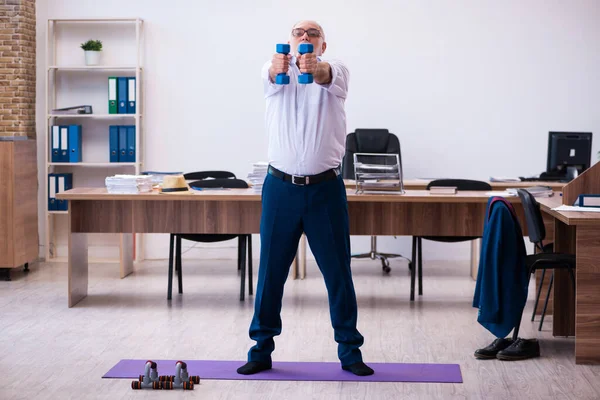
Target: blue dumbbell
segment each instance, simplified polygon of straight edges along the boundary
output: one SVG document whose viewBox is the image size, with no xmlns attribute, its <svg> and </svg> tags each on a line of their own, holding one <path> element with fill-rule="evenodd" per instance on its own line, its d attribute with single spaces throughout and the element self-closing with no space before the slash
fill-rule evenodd
<svg viewBox="0 0 600 400">
<path fill-rule="evenodd" d="M 286 55 L 290 53 L 290 45 L 288 44 L 277 44 L 276 47 L 276 52 L 280 54 L 284 54 Z M 288 75 L 284 73 L 277 74 L 275 83 L 277 84 L 289 84 L 290 80 Z"/>
<path fill-rule="evenodd" d="M 298 83 L 303 84 L 308 84 L 313 83 L 313 75 L 308 73 L 303 73 L 298 76 Z M 312 53 L 313 51 L 313 45 L 310 43 L 303 43 L 298 46 L 298 53 L 301 54 Z"/>
</svg>

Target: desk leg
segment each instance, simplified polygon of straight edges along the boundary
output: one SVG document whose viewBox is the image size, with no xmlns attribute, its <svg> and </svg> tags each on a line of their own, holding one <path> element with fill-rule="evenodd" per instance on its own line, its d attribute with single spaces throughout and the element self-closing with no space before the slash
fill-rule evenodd
<svg viewBox="0 0 600 400">
<path fill-rule="evenodd" d="M 294 279 L 294 280 L 298 278 L 299 257 L 299 253 L 298 251 L 292 263 L 291 268 L 292 279 Z"/>
<path fill-rule="evenodd" d="M 477 238 L 479 239 L 472 240 L 470 246 L 471 244 L 471 275 L 472 279 L 476 281 L 477 279 L 479 263 L 480 249 L 481 243 L 481 239 Z"/>
<path fill-rule="evenodd" d="M 123 278 L 132 273 L 134 269 L 133 266 L 133 251 L 134 249 L 133 244 L 133 240 L 134 234 L 120 234 L 120 277 Z"/>
<path fill-rule="evenodd" d="M 74 233 L 70 232 L 68 240 L 68 306 L 72 307 L 87 296 L 88 288 L 88 242 L 86 233 Z"/>
<path fill-rule="evenodd" d="M 300 248 L 301 248 L 299 253 L 300 257 L 300 271 L 301 269 L 300 275 L 301 279 L 305 279 L 306 275 L 306 237 L 304 234 L 301 236 L 300 243 Z"/>
<path fill-rule="evenodd" d="M 579 225 L 576 232 L 576 244 L 577 248 L 576 259 L 576 299 L 575 332 L 576 336 L 575 345 L 575 358 L 576 364 L 600 364 L 600 244 L 600 228 L 595 225 Z"/>
<path fill-rule="evenodd" d="M 553 296 L 553 336 L 571 336 L 575 335 L 575 306 L 571 278 L 566 270 L 556 269 L 554 273 Z M 555 219 L 554 226 L 554 251 L 559 252 L 576 254 L 575 247 L 576 231 L 575 226 L 570 226 L 565 224 L 557 219 Z M 540 302 L 543 302 L 544 296 L 541 296 Z M 579 264 L 576 268 L 579 269 Z M 547 276 L 546 280 L 550 279 Z"/>
</svg>

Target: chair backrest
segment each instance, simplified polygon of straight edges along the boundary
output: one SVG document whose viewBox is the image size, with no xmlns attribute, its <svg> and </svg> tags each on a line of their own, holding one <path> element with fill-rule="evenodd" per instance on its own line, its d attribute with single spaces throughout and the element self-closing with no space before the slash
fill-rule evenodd
<svg viewBox="0 0 600 400">
<path fill-rule="evenodd" d="M 354 179 L 354 153 L 361 153 L 398 154 L 401 166 L 402 165 L 400 144 L 397 136 L 385 129 L 356 129 L 355 131 L 347 135 L 345 153 L 342 165 L 342 177 L 345 179 Z M 364 162 L 381 162 L 381 160 L 374 157 L 364 157 Z M 393 164 L 392 160 L 386 161 L 386 163 Z"/>
<path fill-rule="evenodd" d="M 250 188 L 247 182 L 243 180 L 239 179 L 203 179 L 205 180 L 200 180 L 189 183 L 189 186 L 193 188 L 195 187 L 198 188 Z"/>
<path fill-rule="evenodd" d="M 543 241 L 546 235 L 544 223 L 539 204 L 532 194 L 525 189 L 518 188 L 517 192 L 523 207 L 530 241 L 543 250 Z"/>
<path fill-rule="evenodd" d="M 486 191 L 491 191 L 492 189 L 491 185 L 487 182 L 479 181 L 475 180 L 459 179 L 438 179 L 430 182 L 427 186 L 428 191 L 432 186 L 451 187 L 455 187 L 459 190 Z"/>
<path fill-rule="evenodd" d="M 235 179 L 237 177 L 232 172 L 215 170 L 216 171 L 200 171 L 192 172 L 184 174 L 185 180 L 196 180 L 211 179 L 209 178 L 216 179 L 226 179 L 231 178 Z"/>
</svg>

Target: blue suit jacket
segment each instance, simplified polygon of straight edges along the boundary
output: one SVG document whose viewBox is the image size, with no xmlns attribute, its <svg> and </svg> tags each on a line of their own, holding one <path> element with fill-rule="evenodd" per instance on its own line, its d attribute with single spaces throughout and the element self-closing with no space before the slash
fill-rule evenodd
<svg viewBox="0 0 600 400">
<path fill-rule="evenodd" d="M 473 307 L 479 308 L 477 321 L 498 338 L 505 337 L 519 322 L 527 299 L 528 289 L 528 273 L 525 262 L 526 252 L 522 231 L 512 205 L 503 198 L 494 196 L 488 200 L 482 240 L 478 273 L 473 303 Z"/>
</svg>

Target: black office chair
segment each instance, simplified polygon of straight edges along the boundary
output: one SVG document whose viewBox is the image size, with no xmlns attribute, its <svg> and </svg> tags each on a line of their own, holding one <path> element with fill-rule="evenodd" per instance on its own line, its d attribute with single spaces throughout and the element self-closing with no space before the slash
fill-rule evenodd
<svg viewBox="0 0 600 400">
<path fill-rule="evenodd" d="M 248 269 L 248 278 L 249 294 L 253 295 L 252 270 L 252 241 L 251 234 L 191 234 L 171 233 L 170 238 L 169 271 L 168 276 L 168 299 L 172 299 L 173 257 L 175 260 L 176 270 L 178 274 L 178 285 L 179 293 L 182 294 L 182 274 L 181 251 L 181 239 L 197 242 L 210 243 L 230 240 L 238 238 L 238 268 L 241 272 L 240 293 L 240 301 L 243 301 L 245 297 L 245 285 L 246 265 Z M 194 188 L 249 188 L 247 182 L 233 178 L 225 179 L 203 179 L 189 183 L 190 187 Z M 246 264 L 246 249 L 248 254 L 248 263 Z"/>
<path fill-rule="evenodd" d="M 184 174 L 185 181 L 195 180 L 216 179 L 236 179 L 236 175 L 229 171 L 213 170 L 215 171 L 200 171 L 192 172 Z"/>
<path fill-rule="evenodd" d="M 419 295 L 422 295 L 422 239 L 439 242 L 452 243 L 462 242 L 474 240 L 480 238 L 480 236 L 453 236 L 449 237 L 443 236 L 413 236 L 412 247 L 412 255 L 413 263 L 417 266 L 418 280 L 418 289 Z M 476 191 L 490 191 L 492 188 L 490 184 L 482 181 L 462 179 L 440 179 L 429 182 L 426 188 L 428 191 L 432 187 L 455 187 L 459 190 Z M 414 302 L 415 271 L 411 269 L 411 289 L 410 300 Z"/>
<path fill-rule="evenodd" d="M 354 179 L 354 153 L 362 153 L 397 154 L 401 161 L 401 150 L 399 141 L 396 135 L 389 132 L 388 129 L 357 129 L 346 136 L 346 147 L 342 167 L 342 177 L 345 179 Z M 371 251 L 367 253 L 352 255 L 353 258 L 363 258 L 380 259 L 382 264 L 382 268 L 385 273 L 389 273 L 390 270 L 388 258 L 401 257 L 406 258 L 400 254 L 382 253 L 377 251 L 377 240 L 376 236 L 371 236 Z M 364 156 L 362 159 L 366 162 L 382 162 L 380 158 Z M 409 259 L 409 269 L 412 269 L 412 264 Z"/>
<path fill-rule="evenodd" d="M 543 245 L 543 241 L 546 235 L 545 228 L 539 204 L 533 195 L 525 189 L 517 189 L 525 213 L 525 217 L 530 241 L 534 243 L 535 249 L 538 253 L 526 256 L 526 264 L 531 275 L 537 270 L 542 270 L 541 279 L 537 294 L 531 321 L 534 321 L 536 309 L 538 305 L 546 269 L 552 269 L 552 273 L 538 330 L 541 331 L 548 302 L 553 283 L 554 275 L 554 270 L 559 268 L 568 270 L 575 292 L 575 279 L 574 270 L 576 267 L 576 257 L 574 254 L 562 253 L 554 253 L 552 244 Z"/>
</svg>

